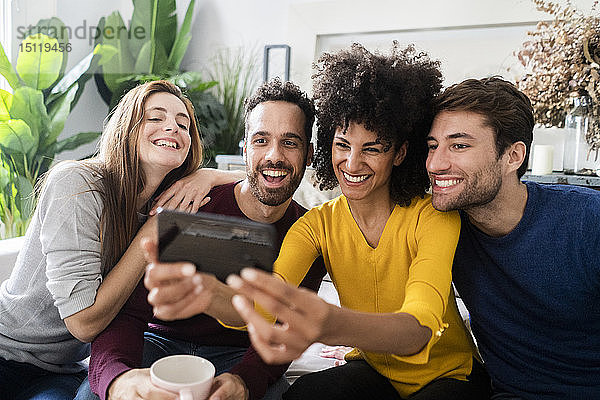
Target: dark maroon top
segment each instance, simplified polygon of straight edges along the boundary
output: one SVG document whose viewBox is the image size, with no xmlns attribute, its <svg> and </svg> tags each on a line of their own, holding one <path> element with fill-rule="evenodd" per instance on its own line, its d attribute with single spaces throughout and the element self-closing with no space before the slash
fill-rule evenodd
<svg viewBox="0 0 600 400">
<path fill-rule="evenodd" d="M 205 314 L 201 314 L 188 319 L 169 322 L 161 321 L 153 318 L 152 308 L 147 301 L 148 290 L 140 282 L 121 311 L 111 323 L 92 343 L 89 370 L 89 380 L 92 391 L 100 396 L 102 400 L 106 398 L 108 387 L 117 376 L 133 368 L 141 367 L 144 340 L 142 335 L 146 331 L 153 332 L 165 337 L 182 340 L 205 346 L 230 346 L 249 347 L 241 361 L 228 372 L 241 376 L 249 390 L 251 399 L 259 399 L 263 397 L 268 386 L 278 380 L 290 364 L 276 365 L 269 365 L 264 362 L 252 347 L 247 333 L 226 328 L 213 318 Z M 211 201 L 200 211 L 247 218 L 240 209 L 234 197 L 234 186 L 238 183 L 232 183 L 213 188 L 209 194 Z M 293 223 L 307 211 L 293 200 L 282 218 L 273 224 L 279 234 L 279 247 L 286 233 Z M 301 285 L 314 291 L 318 290 L 321 281 L 326 272 L 323 260 L 319 257 L 313 265 Z"/>
</svg>

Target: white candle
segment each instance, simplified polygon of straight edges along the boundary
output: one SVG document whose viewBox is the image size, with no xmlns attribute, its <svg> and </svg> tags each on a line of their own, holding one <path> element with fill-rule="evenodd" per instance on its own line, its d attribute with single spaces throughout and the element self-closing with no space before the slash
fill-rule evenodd
<svg viewBox="0 0 600 400">
<path fill-rule="evenodd" d="M 533 149 L 532 172 L 533 175 L 546 175 L 552 173 L 553 161 L 553 151 L 554 149 L 552 145 L 535 145 Z"/>
</svg>

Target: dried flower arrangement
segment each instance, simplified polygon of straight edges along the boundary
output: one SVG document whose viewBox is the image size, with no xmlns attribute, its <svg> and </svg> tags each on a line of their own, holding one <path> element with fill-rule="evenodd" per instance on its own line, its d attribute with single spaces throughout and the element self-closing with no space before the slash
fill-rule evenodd
<svg viewBox="0 0 600 400">
<path fill-rule="evenodd" d="M 555 18 L 549 22 L 542 21 L 538 23 L 535 31 L 528 32 L 529 40 L 524 42 L 521 49 L 515 53 L 527 73 L 517 81 L 518 87 L 532 100 L 536 121 L 547 126 L 563 127 L 570 94 L 574 92 L 591 97 L 593 104 L 592 110 L 595 120 L 588 139 L 591 150 L 598 150 L 600 146 L 600 10 L 598 10 L 598 0 L 594 2 L 588 15 L 577 9 L 570 0 L 566 0 L 563 5 L 553 1 L 541 0 L 532 0 L 538 10 L 543 11 Z"/>
</svg>

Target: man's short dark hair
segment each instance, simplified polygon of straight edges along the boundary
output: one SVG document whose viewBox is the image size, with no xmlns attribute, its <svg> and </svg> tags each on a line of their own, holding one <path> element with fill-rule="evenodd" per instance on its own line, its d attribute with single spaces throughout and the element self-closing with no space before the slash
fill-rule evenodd
<svg viewBox="0 0 600 400">
<path fill-rule="evenodd" d="M 315 65 L 314 85 L 313 92 L 318 115 L 317 128 L 317 148 L 313 162 L 321 189 L 331 189 L 338 185 L 332 164 L 332 142 L 337 128 L 347 129 L 351 121 L 362 124 L 369 130 L 377 133 L 379 139 L 389 142 L 396 151 L 404 142 L 408 142 L 408 151 L 402 164 L 393 168 L 390 186 L 390 195 L 393 201 L 404 206 L 409 205 L 414 197 L 424 195 L 431 184 L 425 166 L 427 154 L 426 138 L 429 132 L 433 118 L 433 99 L 441 90 L 442 75 L 439 69 L 439 62 L 430 60 L 425 53 L 417 52 L 413 46 L 401 49 L 395 41 L 389 55 L 373 54 L 359 44 L 353 44 L 350 48 L 331 54 L 323 54 Z"/>
<path fill-rule="evenodd" d="M 440 95 L 436 102 L 436 113 L 444 111 L 464 111 L 477 113 L 484 117 L 488 126 L 494 130 L 497 155 L 498 159 L 514 142 L 522 141 L 526 147 L 526 159 L 517 171 L 519 178 L 523 176 L 527 168 L 527 162 L 533 137 L 534 118 L 532 105 L 528 97 L 517 89 L 515 85 L 497 76 L 478 80 L 474 79 L 469 79 L 449 87 Z"/>
<path fill-rule="evenodd" d="M 245 119 L 246 123 L 249 115 L 258 104 L 269 101 L 283 101 L 295 104 L 301 109 L 305 117 L 305 124 L 304 129 L 308 146 L 312 136 L 312 128 L 315 118 L 315 109 L 313 101 L 296 85 L 289 81 L 283 82 L 277 76 L 258 87 L 254 94 L 246 99 L 244 104 L 245 110 Z"/>
</svg>

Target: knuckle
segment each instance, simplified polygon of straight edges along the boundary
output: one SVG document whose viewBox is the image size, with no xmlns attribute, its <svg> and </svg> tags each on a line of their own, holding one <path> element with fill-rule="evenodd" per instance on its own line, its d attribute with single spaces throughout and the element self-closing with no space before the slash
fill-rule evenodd
<svg viewBox="0 0 600 400">
<path fill-rule="evenodd" d="M 297 288 L 289 286 L 291 285 L 286 285 L 284 286 L 283 287 L 282 296 L 287 299 L 289 299 L 293 297 L 295 291 Z"/>
</svg>

